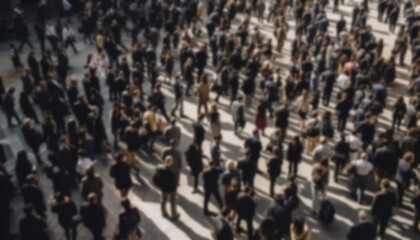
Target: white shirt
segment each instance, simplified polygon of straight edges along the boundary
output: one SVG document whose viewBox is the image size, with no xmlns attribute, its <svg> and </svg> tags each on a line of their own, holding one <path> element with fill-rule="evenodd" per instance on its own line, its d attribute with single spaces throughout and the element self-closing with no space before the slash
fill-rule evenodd
<svg viewBox="0 0 420 240">
<path fill-rule="evenodd" d="M 76 170 L 79 174 L 84 175 L 85 170 L 92 162 L 90 158 L 86 157 L 78 160 Z"/>
<path fill-rule="evenodd" d="M 350 148 L 353 151 L 359 150 L 362 147 L 363 143 L 360 139 L 360 138 L 354 135 L 351 135 L 347 137 L 347 141 L 349 142 Z"/>
<path fill-rule="evenodd" d="M 56 31 L 55 26 L 51 24 L 52 25 L 47 25 L 46 28 L 46 35 L 47 37 L 51 36 L 55 36 L 57 35 Z"/>
<path fill-rule="evenodd" d="M 74 37 L 75 35 L 73 30 L 70 26 L 69 28 L 65 27 L 63 30 L 62 35 L 63 35 L 63 39 L 65 42 L 68 38 L 68 37 L 72 36 Z"/>
<path fill-rule="evenodd" d="M 346 75 L 344 74 L 340 74 L 337 80 L 337 86 L 343 90 L 347 87 L 347 83 L 350 82 L 350 78 Z"/>
<path fill-rule="evenodd" d="M 373 165 L 369 162 L 364 160 L 358 159 L 360 160 L 355 160 L 351 163 L 353 163 L 353 166 L 355 166 L 356 172 L 357 175 L 366 176 L 373 170 Z"/>
</svg>

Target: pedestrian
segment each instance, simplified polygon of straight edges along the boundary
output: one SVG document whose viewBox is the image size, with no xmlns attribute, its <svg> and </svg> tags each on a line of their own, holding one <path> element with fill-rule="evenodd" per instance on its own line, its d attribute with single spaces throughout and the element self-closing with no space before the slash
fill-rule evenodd
<svg viewBox="0 0 420 240">
<path fill-rule="evenodd" d="M 75 34 L 69 22 L 67 22 L 62 32 L 63 39 L 66 50 L 70 44 L 75 54 L 79 53 L 74 44 L 76 40 L 75 38 Z"/>
<path fill-rule="evenodd" d="M 94 240 L 103 240 L 104 238 L 102 233 L 106 225 L 106 209 L 102 205 L 94 192 L 93 192 L 88 195 L 87 202 L 83 203 L 81 207 L 80 206 L 80 211 L 81 219 L 83 223 L 91 232 Z"/>
<path fill-rule="evenodd" d="M 62 166 L 59 161 L 57 154 L 50 152 L 48 155 L 48 159 L 50 162 L 50 164 L 47 169 L 47 177 L 51 179 L 52 180 L 53 188 L 54 193 L 58 193 L 60 192 L 67 195 L 70 195 L 71 193 L 70 189 L 72 188 L 72 182 L 73 182 L 69 174 Z"/>
<path fill-rule="evenodd" d="M 241 171 L 241 179 L 244 185 L 247 186 L 254 186 L 254 180 L 256 172 L 256 167 L 255 163 L 251 160 L 252 155 L 250 151 L 251 150 L 246 150 L 245 153 L 246 157 L 245 158 L 238 161 L 237 165 L 237 169 Z"/>
<path fill-rule="evenodd" d="M 31 148 L 35 155 L 38 164 L 43 164 L 43 162 L 39 154 L 39 150 L 40 146 L 43 142 L 43 140 L 42 133 L 37 129 L 33 126 L 33 124 L 32 120 L 27 118 L 23 121 L 21 129 L 23 135 L 26 143 Z"/>
<path fill-rule="evenodd" d="M 205 136 L 205 130 L 203 126 L 203 122 L 206 116 L 207 115 L 201 114 L 200 115 L 198 118 L 198 121 L 194 123 L 193 127 L 194 131 L 194 142 L 198 144 L 200 148 L 201 150 L 202 148 L 202 144 L 204 140 Z"/>
<path fill-rule="evenodd" d="M 11 44 L 13 43 L 9 44 L 9 55 L 11 58 L 13 65 L 15 69 L 15 72 L 20 71 L 20 70 L 23 66 L 20 59 L 19 52 L 14 45 L 15 44 Z"/>
<path fill-rule="evenodd" d="M 64 230 L 65 234 L 67 240 L 77 240 L 77 224 L 74 220 L 74 216 L 77 214 L 77 210 L 76 205 L 69 197 L 62 193 L 58 192 L 53 197 L 52 195 L 48 202 L 52 212 L 58 214 L 58 222 Z"/>
<path fill-rule="evenodd" d="M 304 133 L 305 128 L 305 124 L 304 124 L 307 113 L 309 112 L 310 98 L 308 93 L 307 90 L 303 90 L 301 94 L 296 101 L 299 117 L 299 127 L 300 133 Z"/>
<path fill-rule="evenodd" d="M 207 74 L 206 76 L 205 74 L 200 77 L 200 82 L 196 89 L 197 101 L 197 119 L 201 114 L 201 108 L 204 107 L 205 115 L 209 114 L 208 113 L 208 105 L 207 105 L 209 100 L 210 88 L 207 78 Z"/>
<path fill-rule="evenodd" d="M 104 185 L 102 180 L 100 176 L 95 174 L 94 167 L 93 169 L 93 164 L 92 164 L 85 168 L 84 176 L 81 181 L 80 191 L 82 196 L 85 200 L 87 200 L 90 193 L 95 193 L 99 202 L 101 202 L 103 197 L 103 192 L 102 190 Z"/>
<path fill-rule="evenodd" d="M 171 166 L 176 176 L 177 184 L 179 185 L 180 174 L 182 169 L 182 154 L 180 150 L 176 147 L 175 142 L 174 140 L 170 140 L 170 143 L 168 148 L 163 149 L 161 158 L 164 159 L 165 159 L 169 156 L 171 156 L 173 160 L 173 162 Z"/>
<path fill-rule="evenodd" d="M 246 121 L 245 118 L 245 111 L 243 102 L 243 98 L 242 96 L 238 96 L 236 100 L 232 103 L 232 112 L 231 112 L 234 124 L 234 131 L 235 135 L 239 136 L 239 128 L 243 129 L 245 126 Z"/>
<path fill-rule="evenodd" d="M 328 144 L 329 142 L 327 137 L 323 136 L 320 139 L 320 145 L 319 145 L 314 149 L 312 153 L 313 159 L 314 162 L 318 162 L 325 158 L 328 160 L 333 156 L 333 152 L 331 148 Z"/>
<path fill-rule="evenodd" d="M 131 187 L 132 187 L 132 181 L 130 175 L 130 166 L 128 162 L 127 161 L 127 156 L 121 153 L 117 153 L 115 156 L 115 160 L 112 165 L 110 169 L 110 176 L 114 178 L 115 180 L 115 184 L 116 188 L 120 190 L 120 194 L 122 198 L 126 198 L 127 197 Z"/>
<path fill-rule="evenodd" d="M 357 199 L 358 204 L 362 204 L 364 200 L 364 191 L 368 183 L 369 177 L 370 174 L 373 169 L 373 165 L 369 162 L 369 155 L 366 153 L 362 153 L 360 157 L 360 159 L 352 161 L 350 166 L 347 168 L 353 168 L 353 175 L 351 179 L 351 190 L 350 195 L 353 199 Z M 360 191 L 359 195 L 357 195 L 357 190 L 361 190 Z"/>
<path fill-rule="evenodd" d="M 306 152 L 312 152 L 317 144 L 318 143 L 318 139 L 320 135 L 321 131 L 321 122 L 319 118 L 318 117 L 318 112 L 317 110 L 313 110 L 310 114 L 310 118 L 305 122 L 306 134 Z"/>
<path fill-rule="evenodd" d="M 185 153 L 186 158 L 186 162 L 187 162 L 189 166 L 194 179 L 194 183 L 192 193 L 196 193 L 200 191 L 198 187 L 199 183 L 199 175 L 203 170 L 203 156 L 202 152 L 197 143 L 192 143 L 189 147 Z"/>
<path fill-rule="evenodd" d="M 317 212 L 319 210 L 320 206 L 319 202 L 321 197 L 321 200 L 325 200 L 327 197 L 326 193 L 326 189 L 329 183 L 329 177 L 328 160 L 327 158 L 323 158 L 313 167 L 311 175 L 312 181 L 311 180 L 312 200 L 312 206 L 309 211 L 313 214 Z"/>
<path fill-rule="evenodd" d="M 374 219 L 374 221 L 377 228 L 379 224 L 379 237 L 385 240 L 385 233 L 389 220 L 392 216 L 392 211 L 393 207 L 397 204 L 397 198 L 395 193 L 390 190 L 390 181 L 385 178 L 381 180 L 380 188 L 381 190 L 375 194 L 372 202 L 371 209 L 371 213 Z"/>
<path fill-rule="evenodd" d="M 44 195 L 41 189 L 38 185 L 38 179 L 35 174 L 30 173 L 32 174 L 27 175 L 26 180 L 27 183 L 23 184 L 21 188 L 21 193 L 25 203 L 25 205 L 31 205 L 35 208 L 36 214 L 44 219 L 46 218 L 46 214 L 45 213 L 47 209 L 46 208 L 44 200 Z"/>
<path fill-rule="evenodd" d="M 291 212 L 289 208 L 285 205 L 284 200 L 285 202 L 284 195 L 280 194 L 277 194 L 274 199 L 273 201 L 268 207 L 265 214 L 267 217 L 271 217 L 274 221 L 275 226 L 276 230 L 276 239 L 281 239 L 283 235 L 285 235 L 289 230 L 290 225 L 292 220 Z"/>
<path fill-rule="evenodd" d="M 395 150 L 396 145 L 392 142 L 387 142 L 389 143 L 383 144 L 385 145 L 377 150 L 376 150 L 375 154 L 373 157 L 372 162 L 374 166 L 374 171 L 375 183 L 379 186 L 380 186 L 381 180 L 385 178 L 389 179 L 393 177 L 397 171 L 398 167 L 398 159 L 399 161 L 397 154 Z"/>
<path fill-rule="evenodd" d="M 34 104 L 32 97 L 26 91 L 22 91 L 20 94 L 19 100 L 20 106 L 26 117 L 29 118 L 33 119 L 37 125 L 39 123 L 38 118 L 35 111 L 33 107 L 33 102 Z"/>
<path fill-rule="evenodd" d="M 137 161 L 137 153 L 139 149 L 140 145 L 140 141 L 139 130 L 136 126 L 136 122 L 132 122 L 129 126 L 126 127 L 123 135 L 124 137 L 124 142 L 126 143 L 127 147 L 127 158 L 130 163 L 136 172 L 140 171 L 139 170 L 139 169 Z"/>
<path fill-rule="evenodd" d="M 18 182 L 19 186 L 21 186 L 27 182 L 27 176 L 36 171 L 36 166 L 31 163 L 28 158 L 27 152 L 24 150 L 20 150 L 17 154 L 17 158 L 15 168 L 15 172 Z"/>
<path fill-rule="evenodd" d="M 212 103 L 210 106 L 210 110 L 208 114 L 208 118 L 210 125 L 210 127 L 213 138 L 217 137 L 221 137 L 221 133 L 222 127 L 221 123 L 220 114 L 218 110 L 218 107 L 216 103 Z"/>
<path fill-rule="evenodd" d="M 404 100 L 403 96 L 399 96 L 396 100 L 392 108 L 393 108 L 392 123 L 392 129 L 395 129 L 395 125 L 397 125 L 397 130 L 399 130 L 401 122 L 405 115 L 407 110 L 407 107 L 404 101 Z"/>
<path fill-rule="evenodd" d="M 269 189 L 270 197 L 274 198 L 274 193 L 275 193 L 274 189 L 276 181 L 276 179 L 280 176 L 281 172 L 281 168 L 283 160 L 282 157 L 283 155 L 278 146 L 274 146 L 272 150 L 272 157 L 266 161 L 267 169 L 267 171 L 269 175 L 270 181 L 270 187 Z"/>
<path fill-rule="evenodd" d="M 258 229 L 255 232 L 253 240 L 274 240 L 276 239 L 275 230 L 275 226 L 273 218 L 269 217 L 264 217 L 261 222 Z"/>
<path fill-rule="evenodd" d="M 256 109 L 255 114 L 254 121 L 256 128 L 260 131 L 263 136 L 265 136 L 265 129 L 267 126 L 267 121 L 266 110 L 264 106 L 260 104 L 259 104 Z"/>
<path fill-rule="evenodd" d="M 23 240 L 37 239 L 42 240 L 48 240 L 49 238 L 47 231 L 47 223 L 42 219 L 38 216 L 36 214 L 35 207 L 31 204 L 26 204 L 24 208 L 25 217 L 19 220 L 19 230 L 20 238 Z"/>
<path fill-rule="evenodd" d="M 168 217 L 168 214 L 166 210 L 166 204 L 169 198 L 170 203 L 171 207 L 171 219 L 176 220 L 180 217 L 180 213 L 177 210 L 176 200 L 177 188 L 178 185 L 176 175 L 172 167 L 174 160 L 172 156 L 167 156 L 165 159 L 165 164 L 157 166 L 156 172 L 153 178 L 154 183 L 160 188 L 161 192 L 161 213 L 163 217 Z"/>
<path fill-rule="evenodd" d="M 19 125 L 21 124 L 21 121 L 15 109 L 15 102 L 14 97 L 15 87 L 9 87 L 11 88 L 7 89 L 5 96 L 3 97 L 2 104 L 2 108 L 3 110 L 6 114 L 8 123 L 8 127 L 10 128 L 14 126 L 12 123 L 12 118 L 15 118 Z"/>
<path fill-rule="evenodd" d="M 140 224 L 141 219 L 139 210 L 135 207 L 131 205 L 129 199 L 125 198 L 121 200 L 122 211 L 120 212 L 118 216 L 117 229 L 118 231 L 115 236 L 117 240 L 130 239 L 140 239 L 142 235 L 140 230 L 138 227 L 139 222 Z"/>
<path fill-rule="evenodd" d="M 403 198 L 405 190 L 410 186 L 410 181 L 412 178 L 413 174 L 412 169 L 412 165 L 414 161 L 414 154 L 411 152 L 406 152 L 400 160 L 399 159 L 398 165 L 398 169 L 396 175 L 396 179 L 398 194 L 398 204 L 399 206 L 403 206 Z"/>
<path fill-rule="evenodd" d="M 236 232 L 239 233 L 244 230 L 240 227 L 242 220 L 246 220 L 247 227 L 248 239 L 252 239 L 253 237 L 253 224 L 252 222 L 255 215 L 255 211 L 257 206 L 255 201 L 253 197 L 253 187 L 251 186 L 247 186 L 244 190 L 244 192 L 239 193 L 237 197 L 236 211 L 238 216 L 236 224 Z"/>
<path fill-rule="evenodd" d="M 258 161 L 260 157 L 260 153 L 262 149 L 262 145 L 261 141 L 259 137 L 259 131 L 258 129 L 254 129 L 252 133 L 253 135 L 245 139 L 244 147 L 250 151 L 251 155 L 250 159 L 254 164 L 256 167 L 257 174 L 262 172 L 258 169 Z"/>
<path fill-rule="evenodd" d="M 223 210 L 220 215 L 217 216 L 216 221 L 215 232 L 216 240 L 232 240 L 235 238 L 234 237 L 231 226 L 229 222 L 229 217 L 230 211 L 227 210 Z"/>
<path fill-rule="evenodd" d="M 184 108 L 183 99 L 184 101 L 184 87 L 180 80 L 181 80 L 181 75 L 178 73 L 175 77 L 175 78 L 172 85 L 175 97 L 175 106 L 172 108 L 171 113 L 172 116 L 175 116 L 175 112 L 177 111 L 178 107 L 180 112 L 179 115 L 181 117 L 186 117 L 183 110 Z"/>
<path fill-rule="evenodd" d="M 303 145 L 301 144 L 299 136 L 294 136 L 288 146 L 287 155 L 287 160 L 289 161 L 288 174 L 294 173 L 294 175 L 297 175 L 298 169 L 298 165 L 300 162 L 302 158 L 303 149 Z"/>
</svg>

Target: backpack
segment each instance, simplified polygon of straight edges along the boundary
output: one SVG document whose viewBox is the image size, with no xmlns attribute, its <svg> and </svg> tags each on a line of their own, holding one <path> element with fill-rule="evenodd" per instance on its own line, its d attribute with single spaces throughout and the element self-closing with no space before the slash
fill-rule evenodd
<svg viewBox="0 0 420 240">
<path fill-rule="evenodd" d="M 335 211 L 334 207 L 329 200 L 323 200 L 321 204 L 321 208 L 319 212 L 319 219 L 325 224 L 330 224 L 334 219 Z"/>
</svg>

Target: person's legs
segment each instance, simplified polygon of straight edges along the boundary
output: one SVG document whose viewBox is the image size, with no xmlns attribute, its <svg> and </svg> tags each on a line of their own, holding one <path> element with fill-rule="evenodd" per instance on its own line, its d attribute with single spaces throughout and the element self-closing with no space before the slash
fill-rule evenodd
<svg viewBox="0 0 420 240">
<path fill-rule="evenodd" d="M 317 197 L 318 192 L 313 185 L 313 183 L 311 187 L 312 197 L 312 209 L 315 210 L 318 204 L 318 195 Z"/>
<path fill-rule="evenodd" d="M 271 176 L 270 174 L 270 196 L 273 197 L 274 195 L 274 190 L 276 179 L 276 177 L 275 176 Z"/>
<path fill-rule="evenodd" d="M 203 205 L 204 214 L 207 214 L 208 212 L 208 204 L 210 197 L 211 191 L 210 191 L 206 189 L 204 191 L 204 207 Z"/>
<path fill-rule="evenodd" d="M 222 198 L 221 197 L 220 193 L 218 189 L 214 189 L 213 191 L 212 189 L 212 192 L 216 199 L 218 203 L 220 208 L 224 207 L 223 206 Z"/>
<path fill-rule="evenodd" d="M 198 178 L 199 174 L 200 173 L 194 173 L 194 189 L 197 189 L 198 188 L 199 176 Z"/>
<path fill-rule="evenodd" d="M 164 192 L 162 192 L 161 195 L 161 212 L 163 216 L 167 216 L 166 205 L 167 199 L 169 194 Z"/>
<path fill-rule="evenodd" d="M 403 201 L 404 189 L 405 191 L 403 184 L 397 181 L 398 198 L 398 204 L 401 205 L 402 205 Z"/>
<path fill-rule="evenodd" d="M 72 233 L 72 240 L 77 240 L 77 225 L 75 224 L 74 223 L 71 229 Z"/>
<path fill-rule="evenodd" d="M 383 240 L 385 237 L 385 233 L 388 222 L 389 219 L 380 219 L 379 222 L 379 235 Z"/>
<path fill-rule="evenodd" d="M 253 235 L 253 228 L 252 219 L 246 219 L 247 226 L 248 238 L 250 240 L 252 239 Z"/>
<path fill-rule="evenodd" d="M 242 218 L 239 214 L 236 222 L 236 232 L 239 232 L 240 230 L 240 224 L 242 220 Z"/>
<path fill-rule="evenodd" d="M 297 161 L 293 161 L 293 163 L 294 175 L 297 176 L 298 168 L 298 161 L 296 160 Z"/>
<path fill-rule="evenodd" d="M 178 215 L 177 211 L 176 198 L 177 193 L 175 192 L 177 191 L 170 193 L 170 201 L 171 207 L 172 217 L 176 217 L 177 213 Z"/>
</svg>

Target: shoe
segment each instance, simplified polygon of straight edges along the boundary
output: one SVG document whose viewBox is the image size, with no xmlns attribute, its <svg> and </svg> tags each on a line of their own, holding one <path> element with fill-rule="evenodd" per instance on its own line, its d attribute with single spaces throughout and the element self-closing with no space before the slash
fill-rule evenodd
<svg viewBox="0 0 420 240">
<path fill-rule="evenodd" d="M 175 221 L 176 220 L 180 217 L 180 213 L 178 211 L 177 214 L 176 212 L 174 216 L 172 216 L 171 220 Z"/>
<path fill-rule="evenodd" d="M 162 213 L 162 217 L 167 218 L 168 218 L 168 214 L 166 213 Z"/>
</svg>

